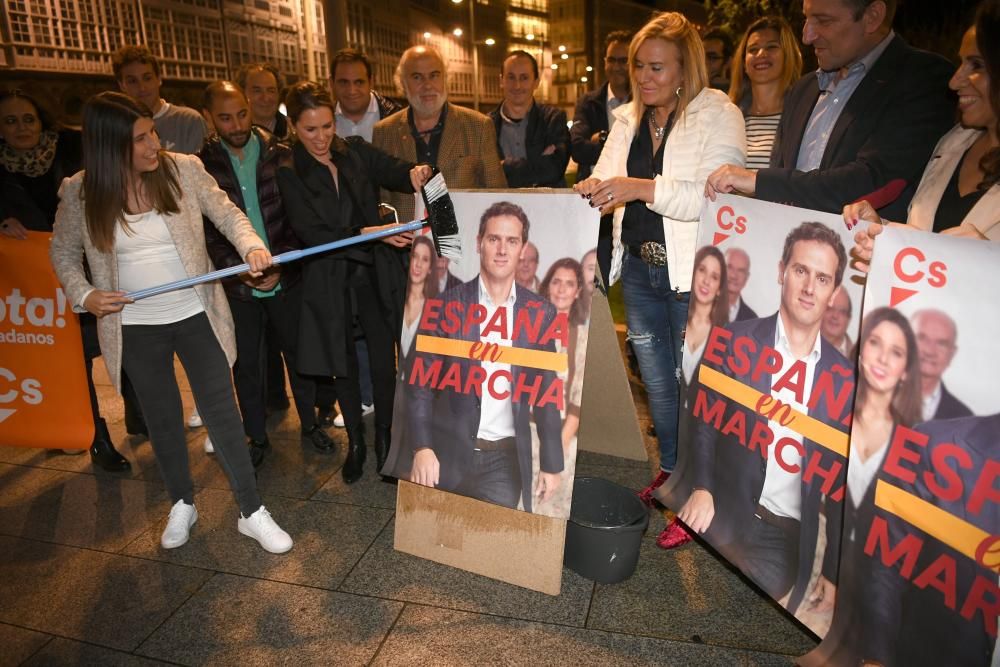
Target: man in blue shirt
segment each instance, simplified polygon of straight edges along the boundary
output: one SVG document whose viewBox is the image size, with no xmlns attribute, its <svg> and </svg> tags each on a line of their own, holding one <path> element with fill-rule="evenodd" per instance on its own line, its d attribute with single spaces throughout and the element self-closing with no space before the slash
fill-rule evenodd
<svg viewBox="0 0 1000 667">
<path fill-rule="evenodd" d="M 315 403 L 316 382 L 295 372 L 295 364 L 301 296 L 298 284 L 300 275 L 296 263 L 274 267 L 258 279 L 244 274 L 223 281 L 235 325 L 238 358 L 233 370 L 235 385 L 254 464 L 259 466 L 270 446 L 266 432 L 264 335 L 268 322 L 273 326 L 282 352 L 287 360 L 292 394 L 300 419 L 303 436 L 319 451 L 330 452 L 336 446 L 316 420 Z M 218 133 L 209 139 L 198 155 L 221 188 L 247 216 L 254 228 L 274 255 L 301 247 L 287 220 L 276 179 L 277 168 L 283 159 L 291 160 L 291 150 L 265 129 L 253 125 L 249 103 L 243 91 L 231 82 L 219 81 L 209 85 L 205 91 L 203 112 Z M 242 263 L 242 259 L 231 244 L 210 222 L 206 220 L 205 235 L 209 254 L 218 269 Z"/>
<path fill-rule="evenodd" d="M 769 167 L 756 171 L 725 164 L 709 176 L 705 193 L 714 198 L 715 192 L 738 192 L 766 200 L 839 214 L 844 205 L 872 194 L 896 179 L 907 183 L 895 200 L 874 201 L 884 217 L 903 221 L 910 201 L 935 144 L 954 122 L 954 105 L 947 86 L 953 67 L 942 57 L 909 47 L 891 28 L 897 0 L 804 0 L 803 43 L 813 46 L 820 69 L 801 78 L 788 92 Z"/>
</svg>

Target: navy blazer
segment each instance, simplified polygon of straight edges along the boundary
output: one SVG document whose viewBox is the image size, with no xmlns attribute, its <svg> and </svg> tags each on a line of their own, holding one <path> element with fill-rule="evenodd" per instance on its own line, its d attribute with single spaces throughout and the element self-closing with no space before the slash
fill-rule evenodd
<svg viewBox="0 0 1000 667">
<path fill-rule="evenodd" d="M 997 617 L 984 619 L 980 609 L 967 621 L 959 613 L 977 575 L 996 587 L 998 572 L 986 568 L 891 514 L 876 508 L 876 514 L 887 521 L 890 544 L 895 545 L 911 533 L 924 541 L 908 582 L 898 571 L 899 564 L 886 568 L 877 554 L 873 559 L 868 601 L 878 631 L 868 636 L 864 658 L 877 660 L 887 667 L 910 667 L 948 665 L 989 666 L 996 639 L 985 632 L 984 621 L 996 627 Z M 1000 503 L 987 500 L 978 514 L 970 513 L 967 502 L 980 474 L 988 463 L 1000 460 L 1000 413 L 989 416 L 926 422 L 914 430 L 929 437 L 928 450 L 941 443 L 953 443 L 970 457 L 972 466 L 966 468 L 951 464 L 961 479 L 964 491 L 961 497 L 945 500 L 931 493 L 925 483 L 925 475 L 931 475 L 941 483 L 945 482 L 931 467 L 931 451 L 922 452 L 919 463 L 903 463 L 904 467 L 915 472 L 915 482 L 910 484 L 883 471 L 880 478 L 993 535 L 1000 533 Z M 951 557 L 956 565 L 954 575 L 957 611 L 946 608 L 941 591 L 931 586 L 919 589 L 911 581 L 941 557 Z"/>
<path fill-rule="evenodd" d="M 743 527 L 752 523 L 765 480 L 766 460 L 759 451 L 753 451 L 739 443 L 735 434 L 723 435 L 699 418 L 692 459 L 693 487 L 702 488 L 712 493 L 715 505 L 715 516 L 705 537 L 728 558 L 725 547 L 732 544 L 732 552 L 738 553 Z M 801 485 L 801 523 L 798 570 L 788 606 L 794 612 L 804 597 L 811 573 L 818 537 L 818 518 L 822 505 L 825 511 L 827 543 L 823 563 L 823 575 L 835 583 L 843 512 L 841 504 L 824 501 L 821 491 L 824 481 L 816 476 L 812 481 Z M 735 376 L 724 361 L 732 352 L 732 344 L 743 336 L 755 341 L 758 354 L 764 346 L 774 348 L 778 314 L 767 317 L 731 323 L 725 327 L 732 332 L 732 337 L 719 354 L 725 363 L 718 366 L 704 359 L 702 363 L 767 395 L 771 393 L 772 375 L 762 374 L 755 382 L 748 376 Z M 821 353 L 815 369 L 813 389 L 823 376 L 829 374 L 834 378 L 834 396 L 838 396 L 845 382 L 853 378 L 853 369 L 849 361 L 821 336 Z M 803 439 L 804 461 L 809 461 L 815 451 L 820 453 L 822 470 L 832 470 L 839 463 L 841 467 L 831 488 L 835 491 L 844 487 L 847 460 L 809 439 Z M 726 418 L 736 411 L 744 412 L 747 432 L 752 431 L 753 425 L 764 418 L 752 409 L 743 407 L 707 389 L 710 405 L 720 398 L 727 401 Z M 842 423 L 851 405 L 845 405 L 845 413 L 832 419 L 823 400 L 808 415 L 846 434 L 848 427 Z M 837 367 L 848 375 L 836 372 Z"/>
<path fill-rule="evenodd" d="M 787 95 L 771 158 L 771 167 L 757 172 L 756 195 L 759 199 L 838 214 L 846 204 L 868 195 L 896 178 L 908 183 L 901 196 L 879 212 L 885 218 L 902 221 L 906 219 L 907 208 L 936 143 L 954 123 L 955 105 L 947 84 L 955 68 L 941 56 L 912 48 L 896 35 L 857 87 L 832 129 L 819 169 L 807 173 L 795 169 L 806 127 L 820 93 L 816 72 L 808 73 L 794 85 Z"/>
<path fill-rule="evenodd" d="M 741 297 L 740 306 L 736 316 L 735 321 L 743 321 L 751 319 L 756 319 L 758 316 L 754 310 L 750 307 L 747 304 Z"/>
<path fill-rule="evenodd" d="M 415 449 L 429 447 L 433 449 L 440 463 L 439 488 L 450 491 L 458 487 L 472 463 L 473 450 L 476 444 L 481 412 L 481 400 L 475 392 L 467 394 L 450 390 L 443 391 L 411 385 L 412 391 L 409 403 L 410 441 Z M 530 424 L 533 416 L 540 443 L 540 470 L 549 473 L 561 473 L 564 467 L 561 439 L 561 417 L 558 409 L 552 402 L 540 407 L 531 405 L 524 394 L 512 405 L 521 482 L 521 497 L 525 511 L 532 511 L 532 445 Z M 540 308 L 544 313 L 540 336 L 545 332 L 556 316 L 554 307 L 540 296 L 515 284 L 515 302 L 511 320 L 524 308 Z M 440 296 L 445 304 L 458 301 L 466 308 L 479 302 L 479 275 Z M 553 371 L 512 366 L 512 388 L 521 379 L 530 387 L 541 375 L 541 393 L 557 378 Z M 515 347 L 540 350 L 555 351 L 554 340 L 542 346 L 539 341 L 529 340 L 522 329 L 512 341 Z M 460 331 L 450 335 L 440 330 L 430 331 L 419 329 L 418 334 L 478 341 L 481 329 L 476 325 L 465 335 Z M 445 370 L 453 363 L 460 364 L 463 383 L 472 365 L 479 365 L 478 361 L 441 356 Z M 435 356 L 417 352 L 427 366 L 434 361 Z"/>
<path fill-rule="evenodd" d="M 565 173 L 569 158 L 569 134 L 565 112 L 553 106 L 535 102 L 527 115 L 527 126 L 525 132 L 525 142 L 526 158 L 516 159 L 504 156 L 500 142 L 500 136 L 502 127 L 501 104 L 488 114 L 493 122 L 496 131 L 498 151 L 503 162 L 503 168 L 510 188 L 544 187 L 566 188 Z M 555 151 L 547 155 L 542 153 L 550 145 L 555 147 Z"/>
<path fill-rule="evenodd" d="M 972 416 L 972 411 L 961 401 L 947 390 L 943 382 L 941 385 L 942 394 L 936 411 L 933 417 L 934 420 L 952 419 L 963 417 Z"/>
</svg>

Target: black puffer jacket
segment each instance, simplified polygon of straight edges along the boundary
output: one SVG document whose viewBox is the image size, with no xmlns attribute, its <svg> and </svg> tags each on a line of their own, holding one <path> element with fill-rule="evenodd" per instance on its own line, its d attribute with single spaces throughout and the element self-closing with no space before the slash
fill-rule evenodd
<svg viewBox="0 0 1000 667">
<path fill-rule="evenodd" d="M 276 177 L 278 166 L 283 158 L 290 159 L 291 149 L 266 130 L 255 125 L 252 129 L 262 143 L 257 169 L 257 193 L 270 251 L 274 255 L 301 248 L 302 244 L 288 223 Z M 227 151 L 217 134 L 209 139 L 198 154 L 206 169 L 216 180 L 220 187 L 239 208 L 245 212 L 246 208 L 241 189 Z M 240 264 L 244 261 L 230 242 L 206 218 L 205 225 L 205 235 L 208 252 L 216 268 L 220 269 Z M 227 296 L 246 301 L 253 298 L 251 289 L 235 276 L 222 280 Z M 286 289 L 298 282 L 302 271 L 296 262 L 281 266 L 281 286 Z"/>
</svg>

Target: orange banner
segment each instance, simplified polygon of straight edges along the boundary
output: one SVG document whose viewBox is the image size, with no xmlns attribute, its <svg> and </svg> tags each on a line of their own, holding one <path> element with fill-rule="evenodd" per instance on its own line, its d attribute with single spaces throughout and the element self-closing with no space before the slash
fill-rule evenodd
<svg viewBox="0 0 1000 667">
<path fill-rule="evenodd" d="M 824 423 L 789 406 L 790 421 L 786 426 L 800 435 L 821 445 L 845 458 L 848 456 L 849 435 Z M 754 411 L 763 394 L 761 392 L 703 364 L 699 368 L 699 379 L 703 385 Z"/>
<path fill-rule="evenodd" d="M 68 303 L 52 269 L 48 255 L 51 233 L 29 232 L 29 238 L 23 241 L 0 236 L 0 445 L 63 449 L 85 449 L 92 443 L 94 430 L 79 321 Z"/>
<path fill-rule="evenodd" d="M 424 353 L 437 354 L 465 359 L 474 359 L 517 366 L 557 372 L 565 371 L 568 366 L 567 354 L 541 350 L 536 350 L 499 345 L 491 345 L 482 343 L 437 337 L 421 334 L 417 336 L 416 351 Z"/>
</svg>

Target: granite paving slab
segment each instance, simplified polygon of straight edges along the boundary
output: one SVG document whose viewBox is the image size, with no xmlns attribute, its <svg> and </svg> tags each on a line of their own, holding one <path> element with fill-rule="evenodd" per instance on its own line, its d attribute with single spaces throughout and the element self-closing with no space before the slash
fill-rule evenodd
<svg viewBox="0 0 1000 667">
<path fill-rule="evenodd" d="M 341 586 L 342 591 L 474 612 L 482 612 L 517 618 L 583 626 L 594 584 L 569 570 L 563 569 L 562 589 L 560 596 L 551 596 L 464 571 L 397 551 L 393 548 L 394 524 L 392 520 Z"/>
<path fill-rule="evenodd" d="M 363 665 L 370 661 L 404 606 L 400 603 L 224 574 L 215 576 L 139 647 L 138 654 L 188 665 L 270 665 L 274 664 L 315 665 Z"/>
<path fill-rule="evenodd" d="M 49 635 L 6 624 L 0 623 L 0 667 L 12 667 L 18 665 L 35 653 L 52 639 Z"/>
<path fill-rule="evenodd" d="M 394 509 L 396 505 L 397 486 L 391 483 L 383 482 L 381 476 L 377 474 L 374 451 L 370 446 L 364 468 L 364 475 L 357 481 L 352 484 L 346 484 L 339 471 L 330 477 L 327 481 L 309 500 Z"/>
<path fill-rule="evenodd" d="M 73 667 L 81 665 L 90 665 L 104 667 L 151 667 L 172 664 L 94 645 L 56 637 L 21 667 Z"/>
<path fill-rule="evenodd" d="M 117 551 L 148 529 L 155 519 L 169 511 L 169 502 L 162 486 L 132 479 L 60 472 L 44 469 L 0 464 L 0 487 L 4 490 L 0 497 L 0 533 L 16 536 L 107 551 Z"/>
<path fill-rule="evenodd" d="M 188 543 L 176 549 L 166 550 L 159 545 L 160 535 L 166 523 L 166 513 L 155 526 L 126 548 L 125 552 L 134 556 L 223 572 L 335 590 L 393 516 L 391 510 L 300 501 L 264 496 L 264 503 L 280 526 L 290 533 L 295 543 L 291 552 L 276 555 L 265 552 L 254 540 L 239 533 L 236 527 L 239 511 L 230 492 L 213 489 L 202 489 L 196 492 L 195 503 L 199 516 Z"/>
<path fill-rule="evenodd" d="M 0 579 L 0 621 L 69 638 L 77 639 L 130 652 L 211 576 L 210 572 L 140 559 L 10 537 L 0 536 L 0 553 L 4 554 L 3 575 Z"/>
<path fill-rule="evenodd" d="M 744 659 L 742 652 L 718 647 L 640 637 L 414 605 L 407 605 L 372 665 L 545 665 L 562 666 L 570 664 L 632 667 L 644 665 L 691 667 L 741 664 Z"/>
<path fill-rule="evenodd" d="M 660 550 L 652 540 L 643 540 L 637 572 L 629 579 L 616 585 L 597 585 L 587 625 L 591 628 L 679 640 L 698 641 L 720 646 L 801 655 L 815 646 L 816 640 L 775 604 L 697 543 L 668 551 Z"/>
</svg>

